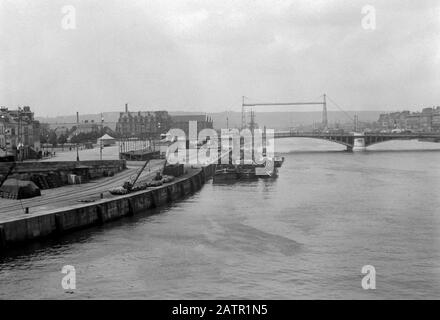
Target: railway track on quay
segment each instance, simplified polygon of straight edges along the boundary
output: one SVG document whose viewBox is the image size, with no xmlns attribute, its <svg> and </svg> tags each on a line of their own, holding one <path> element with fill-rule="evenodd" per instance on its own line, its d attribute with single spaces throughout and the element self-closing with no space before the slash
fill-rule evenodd
<svg viewBox="0 0 440 320">
<path fill-rule="evenodd" d="M 110 197 L 107 191 L 111 188 L 120 186 L 134 174 L 139 169 L 131 164 L 128 169 L 116 174 L 114 177 L 96 180 L 80 185 L 71 185 L 53 189 L 44 190 L 41 198 L 36 198 L 17 200 L 1 199 L 3 203 L 0 208 L 0 219 L 7 218 L 15 218 L 22 214 L 25 215 L 25 208 L 29 208 L 31 214 L 36 210 L 40 212 L 44 210 L 49 210 L 79 204 L 81 200 L 95 200 L 99 199 L 102 192 L 106 197 Z M 159 162 L 150 167 L 150 172 L 144 172 L 141 176 L 138 183 L 141 183 L 150 178 L 162 167 L 163 163 Z"/>
</svg>

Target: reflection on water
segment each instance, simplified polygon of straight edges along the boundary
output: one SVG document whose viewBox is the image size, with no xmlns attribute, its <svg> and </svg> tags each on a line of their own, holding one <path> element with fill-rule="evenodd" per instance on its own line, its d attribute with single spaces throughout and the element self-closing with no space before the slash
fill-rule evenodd
<svg viewBox="0 0 440 320">
<path fill-rule="evenodd" d="M 326 142 L 287 139 L 277 142 L 277 150 L 284 152 L 286 159 L 277 179 L 257 180 L 218 184 L 209 183 L 198 193 L 168 207 L 42 242 L 11 252 L 0 260 L 0 298 L 183 298 L 187 299 L 230 298 L 440 298 L 440 219 L 438 190 L 440 186 L 440 156 L 440 145 L 407 141 L 373 145 L 370 152 L 356 154 L 341 152 L 345 147 Z M 361 267 L 368 264 L 374 265 L 377 272 L 377 291 L 364 291 L 361 286 Z M 61 288 L 62 266 L 75 265 L 77 276 L 77 289 L 71 294 Z M 400 151 L 416 147 L 417 151 Z M 383 151 L 394 148 L 400 152 Z"/>
</svg>

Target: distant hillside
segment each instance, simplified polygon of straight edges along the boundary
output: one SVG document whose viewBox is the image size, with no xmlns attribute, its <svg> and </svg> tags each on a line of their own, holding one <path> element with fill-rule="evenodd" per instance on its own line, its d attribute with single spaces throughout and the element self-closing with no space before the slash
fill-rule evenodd
<svg viewBox="0 0 440 320">
<path fill-rule="evenodd" d="M 47 117 L 36 117 L 36 120 L 45 123 L 51 124 L 52 129 L 62 125 L 69 128 L 75 125 L 77 120 L 75 115 L 65 115 L 67 116 Z M 120 112 L 103 112 L 102 115 L 104 119 L 104 125 L 114 130 L 115 130 L 117 122 L 119 118 Z M 101 123 L 101 114 L 79 114 L 79 121 L 82 122 L 86 121 L 91 122 L 92 120 L 97 123 Z M 201 112 L 170 112 L 170 116 L 171 115 L 201 114 Z"/>
<path fill-rule="evenodd" d="M 75 125 L 77 120 L 75 115 L 65 115 L 67 116 L 47 117 L 36 117 L 36 121 L 37 120 L 43 123 L 47 123 L 51 124 L 51 127 L 56 127 L 62 125 L 66 127 L 71 127 Z M 119 112 L 106 112 L 102 114 L 104 119 L 104 125 L 109 127 L 113 129 L 116 127 L 116 123 L 119 117 Z M 101 123 L 101 114 L 89 114 L 83 115 L 79 114 L 79 121 L 82 122 L 87 121 L 91 122 L 92 120 L 97 123 Z"/>
<path fill-rule="evenodd" d="M 269 128 L 279 129 L 293 127 L 301 125 L 310 125 L 316 122 L 318 123 L 322 121 L 322 112 L 256 112 L 256 121 L 260 127 L 265 126 Z M 328 120 L 330 124 L 339 122 L 341 124 L 351 122 L 355 114 L 357 114 L 360 122 L 373 122 L 378 120 L 379 116 L 384 111 L 364 111 L 350 112 L 328 111 Z M 227 124 L 227 117 L 229 120 L 229 127 L 239 127 L 241 124 L 241 112 L 222 112 L 220 113 L 208 113 L 207 115 L 213 118 L 215 129 L 226 128 Z M 76 115 L 69 116 L 47 117 L 36 117 L 40 122 L 52 124 L 52 128 L 61 125 L 70 127 L 76 124 Z M 104 124 L 114 130 L 119 117 L 119 112 L 103 112 Z M 101 114 L 88 114 L 86 115 L 80 115 L 80 122 L 93 120 L 99 124 L 101 120 Z M 171 115 L 180 115 L 203 114 L 203 112 L 170 112 Z"/>
</svg>

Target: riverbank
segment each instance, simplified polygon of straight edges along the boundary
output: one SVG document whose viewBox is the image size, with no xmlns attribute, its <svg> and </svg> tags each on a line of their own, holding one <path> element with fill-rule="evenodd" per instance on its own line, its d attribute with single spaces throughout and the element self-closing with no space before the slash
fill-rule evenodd
<svg viewBox="0 0 440 320">
<path fill-rule="evenodd" d="M 0 249 L 18 245 L 45 237 L 60 235 L 79 229 L 101 224 L 150 209 L 159 207 L 187 196 L 201 189 L 206 180 L 213 176 L 214 165 L 205 167 L 197 168 L 187 168 L 187 173 L 171 182 L 161 186 L 121 196 L 113 196 L 107 199 L 98 199 L 90 203 L 83 203 L 38 213 L 33 213 L 15 218 L 9 218 L 0 222 Z"/>
</svg>

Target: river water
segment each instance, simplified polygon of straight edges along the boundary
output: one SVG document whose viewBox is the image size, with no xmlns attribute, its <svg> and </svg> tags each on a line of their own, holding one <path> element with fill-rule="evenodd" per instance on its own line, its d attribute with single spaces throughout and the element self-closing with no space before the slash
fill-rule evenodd
<svg viewBox="0 0 440 320">
<path fill-rule="evenodd" d="M 74 233 L 55 240 L 47 240 L 10 253 L 0 259 L 0 298 L 26 298 L 83 299 L 87 298 L 156 299 L 232 299 L 237 298 L 322 299 L 440 298 L 440 145 L 413 141 L 405 142 L 390 142 L 370 147 L 366 153 L 346 153 L 338 144 L 304 139 L 277 140 L 276 149 L 284 154 L 286 160 L 277 179 L 245 182 L 223 185 L 208 183 L 196 194 L 165 208 Z M 63 265 L 73 265 L 76 271 L 76 290 L 64 291 L 61 285 Z M 376 290 L 364 290 L 361 285 L 363 265 L 373 265 L 376 271 Z"/>
</svg>

